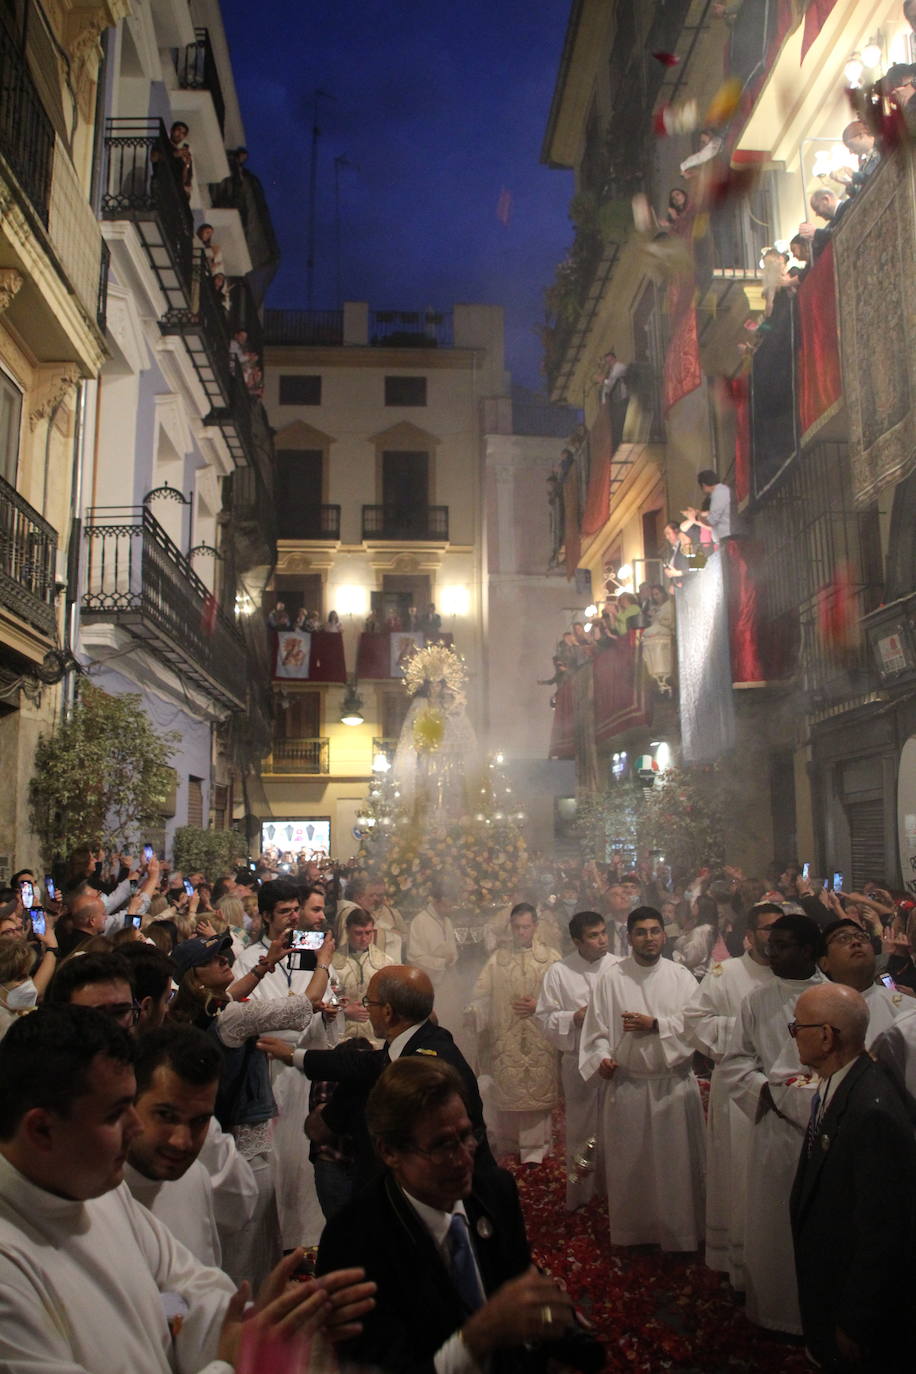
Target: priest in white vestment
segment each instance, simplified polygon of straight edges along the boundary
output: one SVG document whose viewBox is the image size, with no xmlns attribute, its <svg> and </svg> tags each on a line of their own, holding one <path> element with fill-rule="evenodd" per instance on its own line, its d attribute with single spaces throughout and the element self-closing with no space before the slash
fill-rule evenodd
<svg viewBox="0 0 916 1374">
<path fill-rule="evenodd" d="M 628 917 L 628 933 L 632 954 L 601 972 L 582 1026 L 579 1073 L 588 1084 L 606 1079 L 601 1146 L 604 1153 L 611 1245 L 657 1244 L 669 1251 L 694 1251 L 702 1240 L 704 1201 L 704 1164 L 703 1113 L 699 1089 L 690 1067 L 694 1049 L 684 1036 L 682 1012 L 696 990 L 696 980 L 685 968 L 661 957 L 666 937 L 660 914 L 651 907 L 638 907 Z"/>
<path fill-rule="evenodd" d="M 595 983 L 605 968 L 620 960 L 609 952 L 605 918 L 596 912 L 582 911 L 574 914 L 569 923 L 569 933 L 575 946 L 574 952 L 549 967 L 541 985 L 535 1018 L 546 1039 L 560 1052 L 560 1073 L 565 1102 L 566 1148 L 566 1210 L 570 1212 L 587 1203 L 594 1194 L 597 1181 L 603 1186 L 603 1161 L 598 1155 L 599 1112 L 603 1097 L 603 1080 L 583 1081 L 578 1068 L 580 1033 Z"/>
<path fill-rule="evenodd" d="M 741 1292 L 744 1288 L 743 1259 L 747 1162 L 751 1124 L 729 1094 L 719 1067 L 730 1041 L 742 1001 L 757 987 L 773 980 L 766 951 L 770 925 L 785 913 L 778 904 L 762 902 L 751 908 L 747 920 L 747 949 L 742 956 L 713 964 L 685 1010 L 685 1032 L 700 1051 L 714 1061 L 707 1112 L 706 1225 L 705 1263 L 708 1267 L 728 1273 L 732 1287 Z"/>
<path fill-rule="evenodd" d="M 434 880 L 430 885 L 430 895 L 426 904 L 412 919 L 408 930 L 406 963 L 424 969 L 433 984 L 437 1021 L 457 1037 L 462 1029 L 463 1012 L 467 999 L 467 991 L 458 968 L 459 947 L 455 929 L 449 914 L 453 904 L 444 886 Z"/>
<path fill-rule="evenodd" d="M 344 1039 L 362 1038 L 369 1040 L 377 1049 L 382 1043 L 374 1038 L 367 1008 L 362 1003 L 371 979 L 376 972 L 392 965 L 394 961 L 375 943 L 376 927 L 373 916 L 359 906 L 355 906 L 345 915 L 344 940 L 333 956 L 332 967 L 339 981 L 340 993 L 344 1006 L 345 1026 Z"/>
<path fill-rule="evenodd" d="M 279 1115 L 273 1121 L 272 1150 L 275 1187 L 283 1250 L 317 1245 L 324 1223 L 315 1190 L 313 1169 L 302 1129 L 308 1112 L 310 1082 L 298 1069 L 273 1058 L 271 1066 L 271 1083 Z M 234 965 L 237 977 L 257 966 L 272 941 L 286 929 L 317 930 L 324 929 L 324 894 L 322 888 L 305 887 L 300 907 L 299 890 L 285 880 L 263 885 L 258 896 L 265 924 L 261 938 L 248 947 Z M 304 1032 L 278 1031 L 279 1037 L 294 1046 L 315 1049 L 333 1048 L 343 1031 L 343 1012 L 335 1012 L 332 1003 L 339 994 L 339 982 L 331 966 L 327 1009 L 312 1018 Z M 280 961 L 276 968 L 265 974 L 250 995 L 251 1001 L 264 1001 L 304 994 L 312 978 L 313 969 L 298 968 L 299 956 L 294 953 Z M 293 887 L 293 896 L 284 895 Z"/>
<path fill-rule="evenodd" d="M 403 945 L 407 935 L 407 926 L 399 911 L 387 903 L 384 880 L 365 874 L 358 874 L 348 883 L 346 899 L 338 904 L 336 913 L 335 936 L 338 945 L 342 945 L 346 938 L 346 918 L 356 908 L 360 908 L 374 919 L 376 931 L 376 947 L 388 956 L 388 963 L 402 964 Z"/>
<path fill-rule="evenodd" d="M 773 978 L 750 993 L 740 1005 L 732 1039 L 719 1067 L 723 1087 L 752 1124 L 747 1173 L 744 1260 L 748 1318 L 764 1328 L 802 1335 L 789 1212 L 789 1197 L 815 1089 L 814 1077 L 802 1066 L 789 1030 L 798 997 L 810 986 L 825 981 L 815 962 L 820 948 L 820 932 L 810 917 L 785 914 L 773 923 L 766 946 Z"/>
<path fill-rule="evenodd" d="M 550 967 L 561 959 L 558 953 L 536 940 L 537 920 L 534 908 L 529 903 L 518 903 L 510 914 L 511 945 L 494 951 L 478 977 L 467 1014 L 476 1031 L 484 1068 L 493 1080 L 491 1104 L 494 1109 L 498 1149 L 518 1150 L 522 1163 L 541 1163 L 550 1145 L 551 1113 L 557 1102 L 557 1053 L 533 1017 L 543 979 Z"/>
</svg>

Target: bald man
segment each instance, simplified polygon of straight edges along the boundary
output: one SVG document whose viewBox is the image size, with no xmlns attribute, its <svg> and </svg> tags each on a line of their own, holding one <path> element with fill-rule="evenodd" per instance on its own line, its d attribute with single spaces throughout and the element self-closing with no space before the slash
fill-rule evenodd
<svg viewBox="0 0 916 1374">
<path fill-rule="evenodd" d="M 861 994 L 848 986 L 824 984 L 807 989 L 798 999 L 791 1027 L 801 1060 L 821 1078 L 791 1194 L 790 1207 L 803 1331 L 808 1348 L 819 1367 L 828 1370 L 890 1371 L 911 1367 L 914 1317 L 907 1302 L 897 1311 L 888 1302 L 888 1283 L 909 1281 L 916 1259 L 916 1142 L 902 1103 L 891 1082 L 865 1051 L 869 1009 Z"/>
<path fill-rule="evenodd" d="M 464 1080 L 469 1116 L 480 1141 L 476 1154 L 475 1169 L 494 1167 L 495 1163 L 488 1145 L 480 1095 L 475 1076 L 449 1031 L 433 1022 L 434 989 L 427 972 L 414 966 L 392 965 L 374 973 L 364 998 L 374 1037 L 385 1042 L 382 1049 L 366 1052 L 295 1050 L 275 1037 L 262 1037 L 257 1044 L 273 1056 L 295 1064 L 313 1081 L 330 1081 L 339 1084 L 322 1113 L 324 1125 L 332 1135 L 351 1135 L 355 1137 L 354 1191 L 378 1173 L 378 1165 L 365 1124 L 364 1109 L 369 1092 L 386 1065 L 403 1056 L 420 1055 L 444 1060 L 454 1066 Z"/>
</svg>

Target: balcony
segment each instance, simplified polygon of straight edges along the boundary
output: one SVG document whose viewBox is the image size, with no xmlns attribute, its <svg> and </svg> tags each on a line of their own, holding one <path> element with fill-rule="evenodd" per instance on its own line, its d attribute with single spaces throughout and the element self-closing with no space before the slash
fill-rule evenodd
<svg viewBox="0 0 916 1374">
<path fill-rule="evenodd" d="M 279 537 L 286 540 L 330 541 L 338 542 L 340 538 L 340 505 L 323 504 L 295 509 L 282 509 L 278 511 Z"/>
<path fill-rule="evenodd" d="M 325 775 L 329 774 L 329 741 L 327 737 L 298 738 L 274 740 L 272 754 L 267 770 L 276 774 Z"/>
<path fill-rule="evenodd" d="M 231 479 L 231 499 L 229 503 L 230 526 L 235 548 L 235 562 L 237 570 L 244 571 L 252 567 L 273 565 L 276 557 L 276 534 L 277 516 L 274 498 L 263 481 L 257 467 L 244 467 L 233 473 Z"/>
<path fill-rule="evenodd" d="M 153 271 L 165 296 L 167 313 L 186 311 L 190 307 L 193 252 L 193 222 L 187 199 L 181 187 L 163 122 L 157 119 L 118 118 L 107 120 L 104 144 L 103 187 L 101 199 L 101 218 L 106 221 L 130 221 L 134 223 Z"/>
<path fill-rule="evenodd" d="M 449 542 L 449 508 L 445 506 L 396 507 L 383 505 L 364 505 L 362 509 L 362 540 L 367 541 L 382 541 L 399 542 L 406 541 Z"/>
<path fill-rule="evenodd" d="M 46 113 L 20 50 L 4 26 L 0 24 L 0 69 L 4 73 L 0 87 L 0 152 L 44 226 L 48 227 L 55 136 L 51 122 Z"/>
<path fill-rule="evenodd" d="M 205 91 L 210 94 L 221 132 L 225 133 L 225 103 L 208 30 L 204 28 L 195 28 L 195 41 L 175 53 L 175 63 L 179 87 L 183 90 Z"/>
<path fill-rule="evenodd" d="M 55 628 L 54 581 L 57 536 L 55 530 L 7 482 L 0 478 L 0 605 L 48 637 L 53 637 Z"/>
<path fill-rule="evenodd" d="M 242 468 L 259 464 L 255 448 L 252 411 L 253 407 L 252 399 L 241 377 L 230 369 L 227 381 L 229 404 L 216 406 L 206 418 L 207 423 L 217 426 L 221 430 L 235 467 Z M 162 332 L 176 332 L 170 328 Z"/>
<path fill-rule="evenodd" d="M 182 337 L 202 388 L 212 409 L 207 422 L 222 425 L 224 419 L 222 412 L 232 405 L 235 397 L 229 350 L 230 338 L 226 311 L 217 296 L 204 256 L 202 252 L 194 257 L 189 303 L 170 309 L 160 321 L 160 329 L 164 335 L 178 335 Z M 251 406 L 246 392 L 233 409 L 232 422 L 244 427 L 247 419 L 245 406 Z M 245 435 L 239 433 L 240 443 L 244 446 Z"/>
<path fill-rule="evenodd" d="M 343 346 L 343 310 L 318 311 L 290 309 L 286 310 L 269 309 L 264 312 L 264 342 L 269 345 L 331 346 Z"/>
<path fill-rule="evenodd" d="M 146 507 L 90 509 L 84 533 L 87 547 L 86 590 L 80 603 L 83 623 L 112 622 L 148 648 L 154 656 L 169 663 L 176 673 L 231 710 L 244 710 L 247 699 L 247 661 L 242 637 L 184 557 Z"/>
<path fill-rule="evenodd" d="M 451 347 L 453 343 L 453 316 L 447 312 L 425 311 L 413 312 L 372 310 L 369 319 L 369 343 L 374 346 L 401 347 Z"/>
</svg>

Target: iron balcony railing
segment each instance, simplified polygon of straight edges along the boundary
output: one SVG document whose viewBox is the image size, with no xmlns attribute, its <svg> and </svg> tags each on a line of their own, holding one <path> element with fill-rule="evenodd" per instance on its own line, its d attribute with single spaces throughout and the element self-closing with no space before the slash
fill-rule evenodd
<svg viewBox="0 0 916 1374">
<path fill-rule="evenodd" d="M 210 40 L 209 31 L 198 26 L 195 30 L 195 41 L 176 52 L 176 69 L 180 88 L 187 90 L 203 90 L 210 93 L 220 128 L 224 132 L 225 120 L 225 103 L 216 62 Z"/>
<path fill-rule="evenodd" d="M 182 336 L 201 385 L 213 410 L 219 412 L 231 404 L 233 392 L 229 347 L 230 339 L 226 309 L 217 294 L 204 255 L 201 251 L 194 256 L 189 304 L 169 309 L 160 322 L 162 334 Z M 214 418 L 212 423 L 219 423 L 219 418 Z"/>
<path fill-rule="evenodd" d="M 260 462 L 256 450 L 252 424 L 253 412 L 252 400 L 240 376 L 230 369 L 227 383 L 229 400 L 228 405 L 215 407 L 206 418 L 208 423 L 217 425 L 222 432 L 234 464 L 237 469 Z"/>
<path fill-rule="evenodd" d="M 264 318 L 264 342 L 269 345 L 339 346 L 343 344 L 343 310 L 322 311 L 289 309 L 285 310 L 267 309 Z"/>
<path fill-rule="evenodd" d="M 0 478 L 0 603 L 30 625 L 49 636 L 53 635 L 55 624 L 54 597 L 54 578 L 58 535 L 51 525 L 38 514 L 9 483 Z"/>
<path fill-rule="evenodd" d="M 110 221 L 130 220 L 135 224 L 148 258 L 166 298 L 168 312 L 186 310 L 190 303 L 194 238 L 191 211 L 180 181 L 181 163 L 174 157 L 161 119 L 118 118 L 107 120 L 106 127 L 101 205 L 101 218 Z"/>
<path fill-rule="evenodd" d="M 215 598 L 146 506 L 90 509 L 84 531 L 87 547 L 86 589 L 82 598 L 82 616 L 85 622 L 114 621 L 174 668 L 176 672 L 233 709 L 244 709 L 247 696 L 247 660 L 241 633 L 219 608 Z"/>
<path fill-rule="evenodd" d="M 443 542 L 449 540 L 449 508 L 445 506 L 430 506 L 398 507 L 383 505 L 364 505 L 362 509 L 362 540 L 387 540 L 391 541 L 414 540 Z"/>
<path fill-rule="evenodd" d="M 339 505 L 322 504 L 315 506 L 301 506 L 297 508 L 283 508 L 278 511 L 278 534 L 281 539 L 340 541 L 340 515 L 341 509 Z"/>
<path fill-rule="evenodd" d="M 7 29 L 0 23 L 0 151 L 45 227 L 48 226 L 55 135 L 51 121 L 46 113 L 23 56 Z"/>
<path fill-rule="evenodd" d="M 375 310 L 370 312 L 369 327 L 369 344 L 402 347 L 451 347 L 453 343 L 453 318 L 451 312 Z"/>
<path fill-rule="evenodd" d="M 308 774 L 329 774 L 329 742 L 328 737 L 309 738 L 274 739 L 271 760 L 271 770 L 275 773 Z"/>
<path fill-rule="evenodd" d="M 255 467 L 237 469 L 231 476 L 231 528 L 236 550 L 236 566 L 240 571 L 252 566 L 274 564 L 276 556 L 277 516 L 274 498 Z"/>
</svg>

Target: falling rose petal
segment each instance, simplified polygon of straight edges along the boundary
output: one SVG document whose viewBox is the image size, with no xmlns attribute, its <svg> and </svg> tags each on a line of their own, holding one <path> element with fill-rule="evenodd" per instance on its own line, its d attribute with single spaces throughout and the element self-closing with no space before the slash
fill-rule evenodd
<svg viewBox="0 0 916 1374">
<path fill-rule="evenodd" d="M 679 65 L 681 60 L 677 55 L 669 52 L 661 51 L 655 51 L 650 55 L 668 68 Z"/>
<path fill-rule="evenodd" d="M 662 105 L 655 113 L 653 120 L 653 132 L 658 136 L 666 136 L 668 131 L 665 122 L 666 114 L 669 109 L 668 105 Z"/>
<path fill-rule="evenodd" d="M 704 123 L 716 127 L 726 123 L 737 107 L 740 100 L 742 89 L 742 82 L 737 78 L 729 78 L 719 88 L 713 97 L 707 110 Z"/>
</svg>

